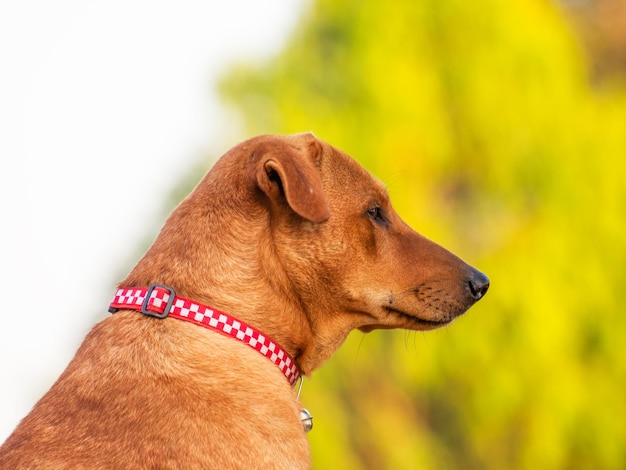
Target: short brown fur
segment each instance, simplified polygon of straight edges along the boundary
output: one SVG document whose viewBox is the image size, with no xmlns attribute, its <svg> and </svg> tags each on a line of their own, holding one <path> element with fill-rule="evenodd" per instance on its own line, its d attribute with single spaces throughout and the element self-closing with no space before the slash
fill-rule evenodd
<svg viewBox="0 0 626 470">
<path fill-rule="evenodd" d="M 332 355 L 354 328 L 367 332 L 377 328 L 404 328 L 422 331 L 446 324 L 465 311 L 487 291 L 488 279 L 452 254 L 410 229 L 392 209 L 385 188 L 347 155 L 308 133 L 291 136 L 261 136 L 242 143 L 223 156 L 193 191 L 169 217 L 156 241 L 121 285 L 125 287 L 146 287 L 154 283 L 169 285 L 179 294 L 227 312 L 267 333 L 293 356 L 303 374 L 308 375 Z M 161 320 L 124 309 L 94 326 L 65 372 L 0 448 L 0 468 L 42 469 L 111 468 L 263 468 L 310 469 L 309 447 L 299 417 L 300 407 L 296 395 L 278 368 L 251 348 L 212 331 L 172 318 Z"/>
</svg>

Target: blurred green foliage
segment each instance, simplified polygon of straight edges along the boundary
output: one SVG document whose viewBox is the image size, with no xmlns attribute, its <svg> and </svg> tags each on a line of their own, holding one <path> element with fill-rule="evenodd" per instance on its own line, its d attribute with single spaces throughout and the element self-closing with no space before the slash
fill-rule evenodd
<svg viewBox="0 0 626 470">
<path fill-rule="evenodd" d="M 626 331 L 626 313 L 620 302 L 626 281 L 626 238 L 623 234 L 626 211 L 626 95 L 617 85 L 599 90 L 589 86 L 586 57 L 557 4 L 543 0 L 480 1 L 434 0 L 377 2 L 314 0 L 284 51 L 263 63 L 236 65 L 222 81 L 221 93 L 242 124 L 242 138 L 261 133 L 290 133 L 308 130 L 352 155 L 387 184 L 397 210 L 415 229 L 446 246 L 489 275 L 493 284 L 487 297 L 450 328 L 426 333 L 391 332 L 353 333 L 337 354 L 304 385 L 303 402 L 317 418 L 310 439 L 315 469 L 626 469 L 626 352 L 623 341 Z"/>
</svg>

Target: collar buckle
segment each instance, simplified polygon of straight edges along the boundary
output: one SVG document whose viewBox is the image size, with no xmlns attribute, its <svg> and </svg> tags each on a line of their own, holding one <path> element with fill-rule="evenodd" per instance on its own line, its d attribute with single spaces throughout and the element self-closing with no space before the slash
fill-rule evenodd
<svg viewBox="0 0 626 470">
<path fill-rule="evenodd" d="M 171 288 L 167 286 L 159 284 L 151 284 L 149 287 L 141 308 L 141 313 L 145 315 L 163 319 L 169 315 L 175 298 L 175 291 Z M 153 301 L 152 306 L 158 308 L 164 301 L 165 295 L 169 296 L 162 314 L 160 311 L 148 310 L 152 294 L 157 288 L 167 291 L 167 294 L 162 295 L 157 294 L 154 300 L 159 302 L 158 307 Z"/>
</svg>

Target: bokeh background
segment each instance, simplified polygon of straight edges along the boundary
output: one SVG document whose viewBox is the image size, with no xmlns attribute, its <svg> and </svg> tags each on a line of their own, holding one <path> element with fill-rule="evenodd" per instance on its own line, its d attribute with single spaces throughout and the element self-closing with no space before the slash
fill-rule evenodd
<svg viewBox="0 0 626 470">
<path fill-rule="evenodd" d="M 170 187 L 168 199 L 151 200 L 163 210 L 136 241 L 134 258 L 118 264 L 122 272 L 146 247 L 166 214 L 194 185 L 218 155 L 242 138 L 261 133 L 289 133 L 309 130 L 352 155 L 387 184 L 398 213 L 417 230 L 443 244 L 489 275 L 493 284 L 486 298 L 450 327 L 425 334 L 396 331 L 353 333 L 335 356 L 305 383 L 302 400 L 317 418 L 310 438 L 315 468 L 378 469 L 626 469 L 626 393 L 625 313 L 620 301 L 626 280 L 626 238 L 623 234 L 626 205 L 626 5 L 620 0 L 586 0 L 570 1 L 524 0 L 467 2 L 459 0 L 398 0 L 383 2 L 312 0 L 299 5 L 280 45 L 267 53 L 234 59 L 216 75 L 220 132 L 212 136 L 208 147 L 192 158 Z M 124 192 L 128 201 L 144 189 L 142 185 L 114 189 Z"/>
</svg>

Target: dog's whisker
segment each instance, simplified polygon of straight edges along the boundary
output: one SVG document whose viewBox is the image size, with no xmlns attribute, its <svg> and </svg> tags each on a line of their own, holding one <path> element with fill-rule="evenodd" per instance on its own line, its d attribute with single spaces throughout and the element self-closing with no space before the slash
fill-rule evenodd
<svg viewBox="0 0 626 470">
<path fill-rule="evenodd" d="M 358 358 L 361 348 L 366 336 L 366 334 L 362 334 L 358 345 L 357 350 L 355 354 L 354 365 L 356 366 Z"/>
</svg>

